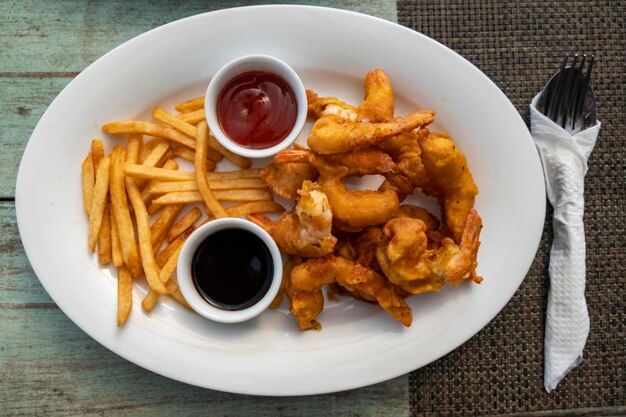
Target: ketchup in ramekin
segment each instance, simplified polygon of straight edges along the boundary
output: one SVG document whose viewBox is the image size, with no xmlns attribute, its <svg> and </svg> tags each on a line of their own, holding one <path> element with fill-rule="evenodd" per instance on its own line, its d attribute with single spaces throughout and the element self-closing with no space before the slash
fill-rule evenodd
<svg viewBox="0 0 626 417">
<path fill-rule="evenodd" d="M 266 55 L 248 55 L 231 61 L 218 70 L 209 83 L 205 98 L 205 107 L 206 119 L 211 132 L 224 147 L 237 154 L 251 158 L 264 158 L 272 156 L 291 145 L 303 129 L 307 115 L 307 97 L 303 84 L 296 72 L 289 65 L 277 58 Z"/>
<path fill-rule="evenodd" d="M 250 71 L 239 75 L 229 81 L 220 93 L 217 102 L 217 110 L 218 120 L 223 131 L 230 139 L 242 146 L 257 149 L 267 148 L 276 145 L 286 138 L 292 130 L 295 124 L 297 115 L 297 106 L 295 94 L 289 85 L 281 76 L 268 72 Z"/>
</svg>

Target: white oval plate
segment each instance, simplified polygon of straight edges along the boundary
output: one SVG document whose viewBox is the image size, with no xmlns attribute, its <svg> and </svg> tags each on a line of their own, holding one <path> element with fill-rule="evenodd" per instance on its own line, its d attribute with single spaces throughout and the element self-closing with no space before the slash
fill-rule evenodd
<svg viewBox="0 0 626 417">
<path fill-rule="evenodd" d="M 545 209 L 544 184 L 540 162 L 526 126 L 509 100 L 486 76 L 459 55 L 423 35 L 384 20 L 340 10 L 297 6 L 263 6 L 224 10 L 183 19 L 138 36 L 106 54 L 79 74 L 55 99 L 37 125 L 26 148 L 19 170 L 16 193 L 16 208 L 20 234 L 32 267 L 52 299 L 77 325 L 103 345 L 132 362 L 163 375 L 195 385 L 231 392 L 265 395 L 297 395 L 339 391 L 383 381 L 422 367 L 458 347 L 491 321 L 514 294 L 531 265 L 541 235 Z M 124 328 L 116 328 L 116 282 L 109 269 L 101 269 L 86 248 L 87 223 L 82 203 L 80 167 L 92 137 L 103 137 L 100 127 L 105 122 L 139 117 L 149 121 L 150 110 L 157 105 L 167 107 L 186 98 L 203 95 L 208 81 L 220 66 L 238 56 L 255 53 L 271 54 L 294 66 L 308 88 L 358 104 L 362 97 L 361 79 L 366 72 L 380 66 L 389 74 L 397 95 L 397 115 L 421 106 L 437 109 L 437 127 L 450 133 L 466 154 L 480 192 L 476 207 L 484 221 L 478 271 L 486 280 L 480 285 L 462 285 L 408 299 L 414 314 L 413 326 L 406 329 L 376 306 L 344 298 L 339 302 L 329 302 L 319 317 L 323 331 L 299 332 L 285 305 L 242 325 L 225 325 L 210 322 L 167 301 L 147 316 L 138 305 L 146 290 L 145 284 L 135 284 L 133 313 Z"/>
</svg>

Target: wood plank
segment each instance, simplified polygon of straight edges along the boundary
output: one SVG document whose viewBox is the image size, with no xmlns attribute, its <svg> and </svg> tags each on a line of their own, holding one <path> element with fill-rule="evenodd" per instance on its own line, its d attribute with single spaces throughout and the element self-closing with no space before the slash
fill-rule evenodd
<svg viewBox="0 0 626 417">
<path fill-rule="evenodd" d="M 0 308 L 50 308 L 55 306 L 34 273 L 28 261 L 21 242 L 17 226 L 14 202 L 0 201 L 0 227 L 2 231 L 0 237 Z M 0 341 L 4 338 L 0 332 Z"/>
<path fill-rule="evenodd" d="M 156 375 L 121 358 L 100 345 L 81 331 L 59 309 L 14 309 L 0 308 L 0 369 L 0 408 L 4 415 L 39 415 L 54 416 L 95 414 L 103 416 L 123 414 L 130 416 L 148 415 L 152 416 L 193 415 L 229 416 L 238 415 L 272 416 L 287 415 L 311 416 L 318 415 L 351 415 L 358 410 L 358 416 L 408 416 L 408 377 L 404 376 L 387 382 L 364 388 L 331 395 L 288 398 L 246 396 L 223 393 L 191 386 Z"/>
<path fill-rule="evenodd" d="M 255 1 L 231 1 L 223 0 L 208 2 L 201 0 L 192 0 L 184 2 L 159 2 L 114 0 L 103 2 L 79 1 L 58 1 L 53 5 L 36 1 L 0 2 L 0 73 L 12 74 L 45 72 L 58 73 L 80 71 L 99 57 L 116 46 L 144 32 L 169 22 L 193 15 L 223 8 L 255 4 L 277 3 L 271 0 Z M 395 0 L 373 1 L 335 0 L 308 0 L 299 3 L 354 10 L 393 21 L 397 20 Z"/>
<path fill-rule="evenodd" d="M 0 117 L 0 198 L 13 198 L 15 194 L 15 182 L 20 161 L 27 142 L 40 117 L 59 92 L 60 92 L 72 78 L 0 78 L 0 113 L 4 117 Z"/>
</svg>

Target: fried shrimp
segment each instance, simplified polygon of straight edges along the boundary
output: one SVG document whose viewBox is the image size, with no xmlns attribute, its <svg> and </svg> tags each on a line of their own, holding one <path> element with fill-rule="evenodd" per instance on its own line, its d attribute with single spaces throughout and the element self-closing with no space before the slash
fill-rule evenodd
<svg viewBox="0 0 626 417">
<path fill-rule="evenodd" d="M 320 257 L 332 252 L 337 240 L 331 233 L 333 216 L 326 196 L 315 183 L 305 180 L 302 187 L 298 192 L 300 197 L 293 211 L 282 215 L 278 220 L 272 221 L 262 214 L 250 214 L 247 218 L 262 227 L 270 234 L 277 244 L 286 254 L 310 257 Z"/>
<path fill-rule="evenodd" d="M 400 206 L 396 213 L 394 213 L 393 218 L 401 218 L 403 217 L 421 220 L 425 225 L 428 231 L 435 231 L 439 229 L 440 223 L 436 216 L 431 213 L 427 210 L 421 207 L 413 205 L 405 204 Z"/>
<path fill-rule="evenodd" d="M 383 238 L 377 249 L 377 260 L 382 270 L 390 281 L 411 294 L 417 294 L 429 291 L 437 291 L 448 282 L 455 285 L 467 278 L 478 283 L 483 279 L 476 275 L 477 259 L 477 254 L 480 244 L 479 237 L 482 226 L 482 220 L 473 208 L 469 214 L 463 231 L 460 245 L 455 244 L 450 238 L 445 238 L 434 248 L 428 249 L 427 227 L 421 220 L 409 218 L 396 218 L 389 221 L 383 228 Z"/>
<path fill-rule="evenodd" d="M 355 262 L 359 264 L 370 268 L 380 273 L 381 272 L 376 259 L 376 251 L 378 246 L 383 238 L 382 228 L 378 227 L 369 227 L 364 230 L 355 237 L 352 242 L 352 246 L 357 254 L 356 257 Z"/>
<path fill-rule="evenodd" d="M 413 130 L 390 138 L 378 144 L 377 147 L 384 152 L 390 155 L 392 159 L 396 164 L 403 175 L 407 177 L 415 187 L 421 187 L 428 182 L 429 178 L 422 161 L 421 152 L 417 139 L 417 132 Z"/>
<path fill-rule="evenodd" d="M 364 79 L 365 100 L 357 107 L 357 117 L 359 121 L 380 122 L 385 122 L 393 118 L 394 114 L 394 92 L 390 81 L 385 72 L 381 69 L 376 69 L 367 73 Z"/>
<path fill-rule="evenodd" d="M 295 267 L 286 285 L 286 291 L 291 311 L 297 320 L 300 330 L 321 329 L 321 324 L 314 319 L 323 310 L 324 300 L 322 286 L 336 282 L 351 292 L 359 292 L 374 298 L 382 308 L 408 328 L 412 321 L 412 312 L 402 297 L 397 294 L 395 287 L 384 278 L 372 270 L 340 257 L 328 255 L 322 258 L 311 259 Z"/>
<path fill-rule="evenodd" d="M 382 69 L 376 69 L 367 73 L 363 82 L 365 94 L 364 101 L 357 107 L 348 104 L 335 97 L 319 97 L 318 94 L 311 90 L 306 90 L 307 96 L 309 115 L 317 119 L 325 116 L 332 115 L 337 116 L 346 121 L 373 122 L 384 122 L 393 118 L 394 112 L 394 92 L 392 88 L 390 80 Z"/>
<path fill-rule="evenodd" d="M 393 218 L 398 218 L 403 217 L 422 220 L 426 226 L 426 234 L 428 238 L 428 247 L 431 248 L 435 245 L 439 244 L 440 241 L 447 236 L 444 230 L 441 229 L 441 225 L 439 219 L 434 215 L 422 207 L 411 205 L 402 205 L 392 217 Z"/>
<path fill-rule="evenodd" d="M 356 121 L 357 117 L 357 108 L 342 101 L 335 97 L 319 97 L 316 93 L 311 90 L 306 90 L 308 106 L 308 111 L 309 115 L 317 119 L 330 115 L 337 116 L 347 121 Z"/>
<path fill-rule="evenodd" d="M 422 153 L 421 157 L 429 179 L 427 183 L 422 186 L 422 190 L 427 194 L 437 198 L 442 209 L 442 214 L 444 221 L 455 241 L 460 242 L 468 214 L 473 207 L 478 190 L 468 166 L 464 155 L 448 135 L 444 133 L 431 133 L 426 129 L 418 132 L 417 139 Z"/>
<path fill-rule="evenodd" d="M 275 161 L 279 163 L 288 162 L 309 162 L 319 173 L 318 183 L 328 198 L 333 215 L 333 225 L 338 229 L 344 231 L 358 231 L 368 226 L 384 224 L 399 207 L 399 201 L 396 193 L 390 190 L 382 192 L 367 190 L 349 191 L 345 185 L 345 179 L 349 173 L 349 168 L 332 162 L 323 157 L 308 150 L 298 149 L 280 151 L 275 157 Z"/>
<path fill-rule="evenodd" d="M 426 109 L 417 111 L 406 116 L 379 123 L 365 122 L 355 122 L 347 121 L 340 117 L 330 115 L 318 119 L 313 126 L 308 138 L 308 146 L 313 150 L 321 154 L 334 154 L 362 149 L 376 145 L 384 140 L 419 127 L 425 126 L 432 123 L 435 114 L 434 110 Z"/>
<path fill-rule="evenodd" d="M 404 175 L 388 154 L 377 150 L 370 149 L 324 156 L 326 159 L 332 162 L 349 168 L 348 176 L 358 176 L 378 174 L 383 176 L 401 192 L 407 194 L 412 193 L 413 188 L 411 183 L 408 178 Z"/>
<path fill-rule="evenodd" d="M 317 171 L 308 163 L 292 163 L 278 164 L 274 163 L 261 170 L 260 176 L 266 183 L 272 192 L 280 197 L 293 200 L 297 199 L 299 190 L 305 180 L 309 180 L 314 181 L 318 175 Z"/>
</svg>

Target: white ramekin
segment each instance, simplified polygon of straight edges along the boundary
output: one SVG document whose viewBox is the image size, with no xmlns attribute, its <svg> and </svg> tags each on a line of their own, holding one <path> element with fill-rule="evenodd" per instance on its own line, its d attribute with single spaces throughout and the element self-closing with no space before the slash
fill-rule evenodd
<svg viewBox="0 0 626 417">
<path fill-rule="evenodd" d="M 247 220 L 239 218 L 222 218 L 210 222 L 202 226 L 192 233 L 185 242 L 179 256 L 177 269 L 178 283 L 185 299 L 194 310 L 201 315 L 214 321 L 225 323 L 236 323 L 252 319 L 267 309 L 278 292 L 281 284 L 283 266 L 280 252 L 275 242 L 267 232 L 257 225 Z M 192 270 L 192 263 L 195 252 L 201 243 L 212 234 L 225 229 L 241 229 L 249 232 L 259 237 L 268 248 L 270 252 L 273 264 L 273 272 L 271 284 L 266 294 L 256 303 L 244 309 L 231 311 L 218 308 L 210 304 L 198 291 L 193 281 Z"/>
<path fill-rule="evenodd" d="M 306 91 L 302 82 L 297 74 L 289 65 L 277 58 L 267 55 L 247 55 L 231 61 L 218 70 L 208 85 L 205 97 L 205 108 L 206 120 L 210 131 L 225 148 L 239 155 L 250 158 L 263 158 L 272 156 L 291 145 L 297 138 L 304 126 L 307 116 L 307 102 Z M 222 129 L 219 122 L 217 112 L 217 101 L 221 92 L 228 82 L 240 74 L 252 71 L 260 71 L 272 73 L 284 79 L 294 92 L 297 108 L 297 115 L 293 129 L 287 137 L 277 144 L 267 148 L 257 149 L 241 146 L 229 138 Z"/>
</svg>

